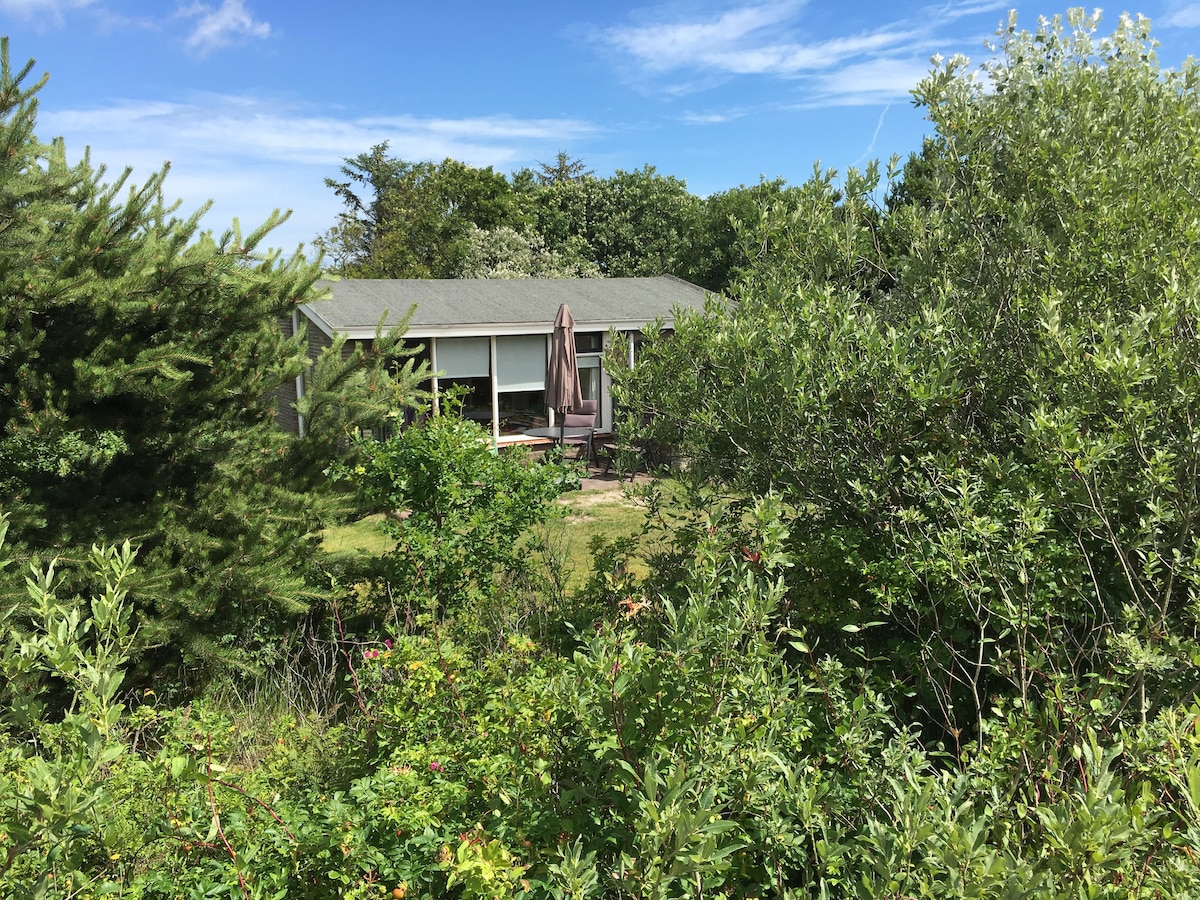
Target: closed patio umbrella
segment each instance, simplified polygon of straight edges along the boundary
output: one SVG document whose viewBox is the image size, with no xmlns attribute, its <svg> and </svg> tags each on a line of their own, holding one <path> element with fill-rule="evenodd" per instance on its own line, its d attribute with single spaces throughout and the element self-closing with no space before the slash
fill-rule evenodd
<svg viewBox="0 0 1200 900">
<path fill-rule="evenodd" d="M 559 307 L 554 324 L 546 381 L 546 403 L 562 417 L 567 413 L 580 408 L 583 402 L 576 355 L 574 335 L 574 322 L 567 304 L 563 303 Z M 560 417 L 560 445 L 562 442 L 562 429 L 565 419 Z"/>
</svg>

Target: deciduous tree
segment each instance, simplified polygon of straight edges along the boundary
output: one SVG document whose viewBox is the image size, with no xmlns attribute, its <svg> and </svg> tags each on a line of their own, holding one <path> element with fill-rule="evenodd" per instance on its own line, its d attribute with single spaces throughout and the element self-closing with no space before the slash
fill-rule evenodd
<svg viewBox="0 0 1200 900">
<path fill-rule="evenodd" d="M 333 254 L 339 271 L 358 277 L 395 278 L 446 278 L 459 276 L 471 228 L 487 230 L 519 223 L 510 185 L 503 174 L 450 159 L 440 162 L 408 162 L 386 156 L 387 144 L 382 144 L 346 162 L 342 169 L 349 181 L 326 180 L 347 206 L 335 227 L 317 242 Z"/>
<path fill-rule="evenodd" d="M 688 192 L 684 181 L 660 174 L 651 166 L 599 178 L 562 152 L 555 165 L 515 172 L 510 180 L 489 168 L 473 167 L 449 158 L 440 163 L 403 161 L 388 157 L 383 144 L 366 153 L 346 160 L 342 170 L 348 181 L 327 181 L 346 205 L 335 226 L 318 239 L 337 272 L 353 277 L 430 278 L 478 277 L 480 272 L 525 272 L 542 277 L 577 277 L 577 273 L 622 277 L 685 273 L 689 265 L 688 250 L 695 237 L 702 201 Z M 507 242 L 519 259 L 485 261 L 490 252 L 501 251 Z M 531 258 L 542 254 L 550 261 L 543 264 Z"/>
</svg>

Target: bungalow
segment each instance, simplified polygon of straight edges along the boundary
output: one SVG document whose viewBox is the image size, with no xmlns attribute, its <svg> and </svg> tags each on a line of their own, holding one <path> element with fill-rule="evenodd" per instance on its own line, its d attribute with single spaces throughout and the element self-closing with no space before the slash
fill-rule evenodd
<svg viewBox="0 0 1200 900">
<path fill-rule="evenodd" d="M 488 425 L 497 444 L 520 441 L 525 428 L 554 424 L 552 411 L 545 406 L 545 382 L 550 339 L 558 306 L 567 302 L 576 324 L 575 337 L 583 398 L 598 401 L 597 430 L 612 430 L 612 404 L 603 359 L 615 332 L 633 365 L 640 332 L 660 318 L 665 329 L 673 329 L 675 308 L 702 310 L 706 293 L 702 288 L 671 276 L 644 278 L 550 279 L 346 280 L 319 284 L 331 290 L 331 298 L 299 305 L 292 316 L 292 334 L 306 326 L 310 353 L 314 357 L 340 333 L 350 341 L 372 341 L 382 317 L 385 326 L 395 325 L 415 306 L 405 338 L 414 345 L 424 345 L 423 356 L 437 374 L 431 385 L 435 399 L 452 386 L 467 390 L 462 414 Z M 280 418 L 285 427 L 302 432 L 304 425 L 290 405 L 306 390 L 302 376 L 280 396 Z"/>
</svg>

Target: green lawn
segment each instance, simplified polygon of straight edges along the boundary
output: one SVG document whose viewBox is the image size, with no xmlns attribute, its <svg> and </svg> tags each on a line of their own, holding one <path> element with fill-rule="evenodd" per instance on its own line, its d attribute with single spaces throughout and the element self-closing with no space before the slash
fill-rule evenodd
<svg viewBox="0 0 1200 900">
<path fill-rule="evenodd" d="M 355 554 L 374 555 L 381 554 L 394 547 L 394 541 L 385 534 L 382 529 L 383 514 L 378 514 L 347 524 L 326 528 L 322 537 L 322 548 L 327 552 L 333 554 Z"/>
<path fill-rule="evenodd" d="M 553 519 L 541 528 L 541 535 L 568 569 L 568 587 L 576 588 L 586 582 L 591 572 L 590 542 L 594 536 L 602 536 L 610 540 L 635 535 L 640 531 L 644 516 L 642 507 L 620 490 L 573 491 L 558 500 L 565 509 L 564 515 Z M 322 546 L 327 552 L 337 554 L 380 554 L 392 548 L 393 542 L 381 530 L 382 515 L 376 515 L 345 525 L 330 527 L 324 532 Z"/>
<path fill-rule="evenodd" d="M 644 519 L 643 507 L 620 490 L 595 490 L 569 493 L 558 501 L 565 507 L 565 516 L 550 521 L 542 529 L 548 543 L 557 549 L 568 570 L 567 586 L 571 589 L 577 588 L 586 582 L 591 573 L 592 558 L 589 548 L 593 537 L 601 536 L 609 540 L 637 535 L 641 529 Z"/>
</svg>

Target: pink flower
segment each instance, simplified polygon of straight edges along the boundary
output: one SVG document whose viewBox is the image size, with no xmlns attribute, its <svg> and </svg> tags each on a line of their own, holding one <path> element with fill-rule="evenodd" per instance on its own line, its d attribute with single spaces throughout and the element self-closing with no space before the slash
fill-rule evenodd
<svg viewBox="0 0 1200 900">
<path fill-rule="evenodd" d="M 430 771 L 435 772 L 439 772 L 443 771 L 443 767 L 441 763 L 435 760 L 430 763 L 429 767 Z"/>
<path fill-rule="evenodd" d="M 393 643 L 391 639 L 385 639 L 384 644 L 387 650 L 391 650 L 393 647 Z"/>
</svg>

